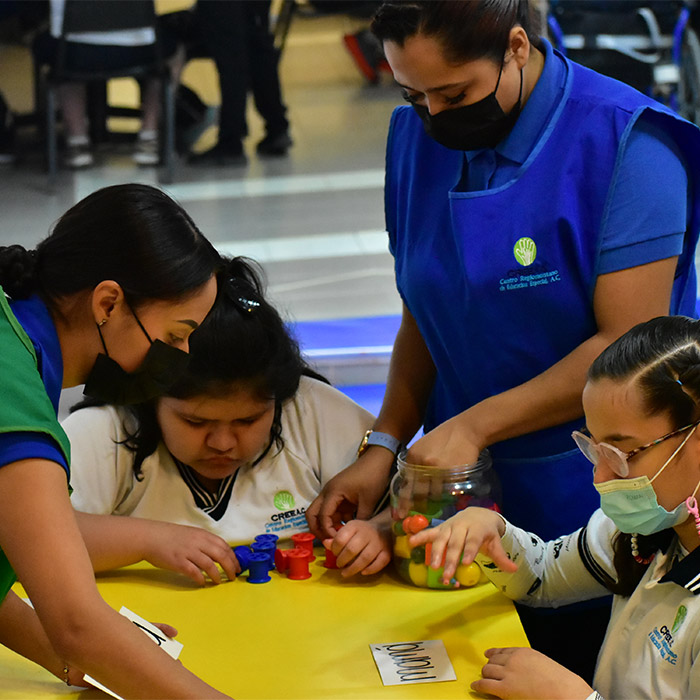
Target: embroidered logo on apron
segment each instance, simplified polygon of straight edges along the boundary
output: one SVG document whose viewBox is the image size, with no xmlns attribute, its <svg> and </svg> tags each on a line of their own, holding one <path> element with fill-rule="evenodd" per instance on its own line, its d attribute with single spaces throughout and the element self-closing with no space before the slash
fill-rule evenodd
<svg viewBox="0 0 700 700">
<path fill-rule="evenodd" d="M 519 263 L 523 266 L 529 266 L 536 260 L 537 248 L 534 240 L 528 237 L 521 237 L 516 243 L 513 249 L 513 253 L 518 263 Z"/>
<path fill-rule="evenodd" d="M 513 255 L 518 264 L 525 270 L 519 268 L 510 270 L 499 279 L 499 291 L 503 292 L 547 285 L 561 281 L 560 273 L 558 269 L 551 270 L 545 262 L 534 263 L 537 257 L 537 245 L 531 237 L 520 237 L 513 247 Z"/>
</svg>

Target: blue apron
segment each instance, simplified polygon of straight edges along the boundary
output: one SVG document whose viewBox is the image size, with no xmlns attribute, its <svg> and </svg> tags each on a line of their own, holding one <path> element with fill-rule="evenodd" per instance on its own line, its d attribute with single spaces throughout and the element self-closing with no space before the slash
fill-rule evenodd
<svg viewBox="0 0 700 700">
<path fill-rule="evenodd" d="M 462 192 L 458 187 L 466 161 L 463 153 L 442 147 L 427 136 L 411 107 L 398 107 L 392 118 L 387 155 L 386 212 L 399 292 L 418 325 L 435 364 L 437 376 L 425 419 L 426 431 L 484 399 L 521 384 L 543 372 L 597 332 L 592 301 L 595 285 L 606 206 L 618 159 L 631 128 L 641 114 L 672 135 L 685 156 L 692 188 L 689 225 L 674 284 L 671 312 L 695 316 L 696 281 L 693 260 L 700 218 L 700 131 L 656 103 L 624 85 L 567 61 L 564 95 L 529 156 L 510 183 L 488 191 Z M 572 531 L 585 524 L 600 500 L 592 486 L 591 466 L 575 448 L 569 434 L 582 425 L 582 419 L 490 446 L 495 467 L 502 481 L 504 513 L 513 523 L 549 539 Z"/>
</svg>

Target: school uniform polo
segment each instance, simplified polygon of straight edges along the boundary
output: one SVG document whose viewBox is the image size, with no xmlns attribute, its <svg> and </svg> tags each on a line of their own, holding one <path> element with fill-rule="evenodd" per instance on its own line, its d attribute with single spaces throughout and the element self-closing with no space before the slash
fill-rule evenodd
<svg viewBox="0 0 700 700">
<path fill-rule="evenodd" d="M 70 453 L 68 440 L 56 418 L 63 374 L 62 358 L 57 335 L 48 310 L 38 297 L 15 301 L 10 304 L 0 288 L 0 376 L 2 384 L 2 400 L 0 404 L 0 467 L 25 459 L 43 459 L 55 462 L 67 471 Z M 5 597 L 16 577 L 4 553 L 0 550 L 0 601 Z"/>
<path fill-rule="evenodd" d="M 695 316 L 696 284 L 694 253 L 700 227 L 700 130 L 626 85 L 570 62 L 545 42 L 544 69 L 510 135 L 495 148 L 465 153 L 443 147 L 428 136 L 412 107 L 399 107 L 392 116 L 387 149 L 386 220 L 399 294 L 415 319 L 437 370 L 424 421 L 426 431 L 485 399 L 522 384 L 548 369 L 598 332 L 593 311 L 593 295 L 598 275 L 678 256 L 669 312 Z M 600 501 L 590 481 L 590 465 L 575 447 L 569 435 L 582 424 L 580 419 L 488 446 L 503 487 L 503 511 L 510 521 L 549 539 L 583 526 Z"/>
<path fill-rule="evenodd" d="M 154 453 L 143 461 L 141 481 L 133 475 L 134 454 L 123 443 L 128 431 L 133 432 L 133 418 L 123 408 L 103 407 L 81 409 L 70 415 L 63 423 L 72 445 L 71 483 L 73 504 L 77 511 L 139 517 L 200 527 L 220 536 L 231 544 L 250 543 L 258 534 L 273 533 L 284 539 L 295 533 L 308 530 L 304 512 L 328 480 L 354 461 L 363 435 L 373 425 L 373 416 L 339 391 L 325 383 L 302 376 L 298 392 L 282 408 L 281 423 L 284 446 L 280 452 L 274 445 L 258 464 L 241 466 L 233 475 L 222 481 L 216 494 L 209 493 L 198 481 L 193 469 L 175 460 L 162 442 Z"/>
<path fill-rule="evenodd" d="M 606 700 L 676 700 L 700 697 L 700 572 L 700 547 L 688 555 L 675 538 L 666 552 L 658 552 L 631 596 L 614 595 L 610 622 L 598 659 L 592 687 Z M 488 578 L 509 598 L 534 607 L 554 607 L 607 595 L 610 591 L 604 586 L 605 575 L 615 579 L 613 542 L 618 532 L 611 520 L 598 509 L 584 528 L 562 538 L 547 542 L 508 523 L 501 544 L 519 569 L 513 574 L 501 572 L 488 557 L 478 554 L 477 561 Z"/>
</svg>

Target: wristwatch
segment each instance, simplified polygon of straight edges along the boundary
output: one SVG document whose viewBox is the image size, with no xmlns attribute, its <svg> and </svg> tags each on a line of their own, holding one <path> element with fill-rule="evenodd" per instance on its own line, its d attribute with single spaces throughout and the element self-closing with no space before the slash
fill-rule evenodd
<svg viewBox="0 0 700 700">
<path fill-rule="evenodd" d="M 367 430 L 358 448 L 357 457 L 361 456 L 366 451 L 368 447 L 376 445 L 381 446 L 387 449 L 395 456 L 399 452 L 401 445 L 400 440 L 386 433 L 371 430 Z"/>
</svg>

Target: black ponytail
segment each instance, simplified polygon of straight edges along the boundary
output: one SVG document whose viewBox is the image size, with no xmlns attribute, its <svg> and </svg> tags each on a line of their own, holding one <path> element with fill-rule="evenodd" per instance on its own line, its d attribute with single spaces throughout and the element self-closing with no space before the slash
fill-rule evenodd
<svg viewBox="0 0 700 700">
<path fill-rule="evenodd" d="M 27 250 L 21 245 L 0 246 L 0 285 L 5 293 L 13 299 L 25 299 L 38 290 L 37 265 L 37 253 L 33 250 Z"/>
</svg>

